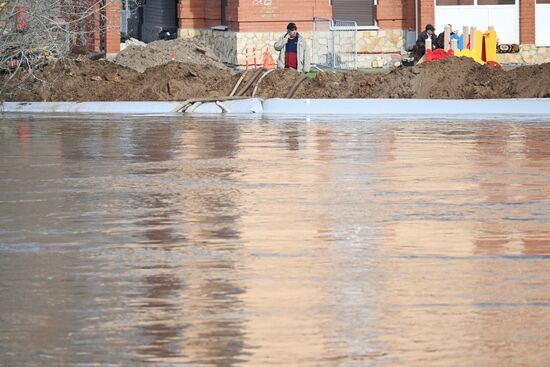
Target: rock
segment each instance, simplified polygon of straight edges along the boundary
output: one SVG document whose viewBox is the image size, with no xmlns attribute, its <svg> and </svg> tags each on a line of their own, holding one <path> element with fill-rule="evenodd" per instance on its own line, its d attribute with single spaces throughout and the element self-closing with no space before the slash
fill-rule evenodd
<svg viewBox="0 0 550 367">
<path fill-rule="evenodd" d="M 115 74 L 107 74 L 105 77 L 106 80 L 108 81 L 117 82 L 121 81 L 121 79 L 119 75 Z"/>
</svg>

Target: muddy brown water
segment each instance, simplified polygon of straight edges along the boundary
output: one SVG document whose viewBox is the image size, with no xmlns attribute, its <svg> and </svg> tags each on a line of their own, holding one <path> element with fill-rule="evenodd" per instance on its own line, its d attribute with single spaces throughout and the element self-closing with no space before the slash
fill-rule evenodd
<svg viewBox="0 0 550 367">
<path fill-rule="evenodd" d="M 166 117 L 114 118 L 2 116 L 0 136 L 0 366 L 188 366 L 544 366 L 550 357 L 550 120 L 409 121 L 294 119 L 285 120 Z"/>
</svg>

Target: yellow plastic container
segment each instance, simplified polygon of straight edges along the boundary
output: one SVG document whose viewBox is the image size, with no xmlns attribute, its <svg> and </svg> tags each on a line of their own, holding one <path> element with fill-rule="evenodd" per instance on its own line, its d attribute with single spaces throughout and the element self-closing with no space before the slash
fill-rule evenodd
<svg viewBox="0 0 550 367">
<path fill-rule="evenodd" d="M 483 36 L 484 36 L 485 47 L 486 53 L 486 61 L 496 61 L 496 53 L 497 39 L 497 35 L 495 30 L 490 30 L 486 32 L 485 32 Z"/>
</svg>

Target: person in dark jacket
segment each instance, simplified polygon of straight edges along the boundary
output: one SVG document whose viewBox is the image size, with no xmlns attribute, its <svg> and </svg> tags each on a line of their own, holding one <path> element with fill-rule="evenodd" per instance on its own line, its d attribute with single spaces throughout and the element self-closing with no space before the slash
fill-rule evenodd
<svg viewBox="0 0 550 367">
<path fill-rule="evenodd" d="M 427 24 L 424 31 L 420 33 L 415 45 L 414 52 L 418 59 L 424 55 L 426 50 L 425 46 L 425 42 L 428 38 L 432 40 L 432 51 L 436 44 L 435 29 L 432 24 Z"/>
</svg>

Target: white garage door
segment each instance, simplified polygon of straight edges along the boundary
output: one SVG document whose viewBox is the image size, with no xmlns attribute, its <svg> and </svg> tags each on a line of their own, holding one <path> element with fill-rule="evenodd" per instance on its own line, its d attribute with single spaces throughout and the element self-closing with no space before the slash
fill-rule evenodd
<svg viewBox="0 0 550 367">
<path fill-rule="evenodd" d="M 494 26 L 500 43 L 519 43 L 519 0 L 435 0 L 435 21 L 436 33 L 443 32 L 445 24 L 451 24 L 454 30 L 459 30 L 461 34 L 463 25 L 476 26 L 478 30 L 486 31 L 490 25 Z"/>
<path fill-rule="evenodd" d="M 550 0 L 536 0 L 535 17 L 535 22 L 536 26 L 535 35 L 536 39 L 535 41 L 537 46 L 550 46 Z"/>
</svg>

